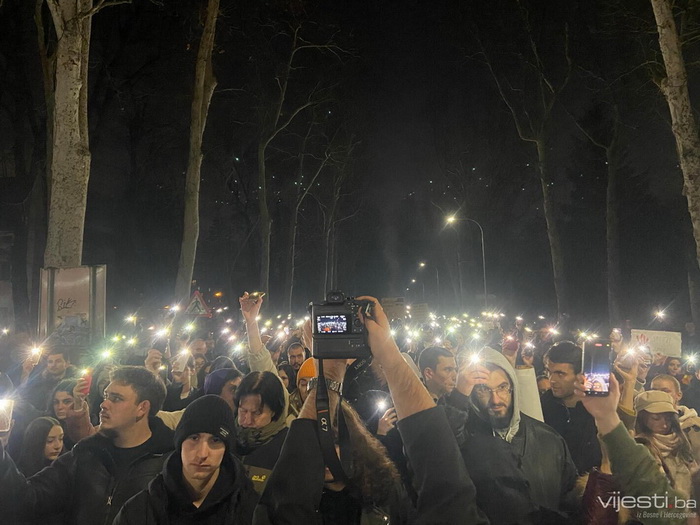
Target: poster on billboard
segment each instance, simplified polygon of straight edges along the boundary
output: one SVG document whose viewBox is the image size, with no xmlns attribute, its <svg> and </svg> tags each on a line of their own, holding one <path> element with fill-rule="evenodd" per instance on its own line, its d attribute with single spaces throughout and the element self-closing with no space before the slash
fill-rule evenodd
<svg viewBox="0 0 700 525">
<path fill-rule="evenodd" d="M 65 268 L 47 268 L 41 270 L 41 297 L 39 313 L 39 337 L 49 345 L 63 348 L 75 358 L 87 350 L 91 342 L 103 338 L 105 333 L 106 283 L 106 265 Z"/>
</svg>

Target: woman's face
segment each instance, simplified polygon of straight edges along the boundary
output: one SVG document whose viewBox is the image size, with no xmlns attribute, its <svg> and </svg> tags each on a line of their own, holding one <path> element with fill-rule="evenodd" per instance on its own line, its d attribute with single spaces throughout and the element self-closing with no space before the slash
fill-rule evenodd
<svg viewBox="0 0 700 525">
<path fill-rule="evenodd" d="M 671 432 L 671 415 L 668 413 L 650 413 L 647 418 L 646 426 L 654 433 L 666 435 Z"/>
<path fill-rule="evenodd" d="M 55 393 L 53 401 L 53 407 L 54 413 L 56 418 L 60 420 L 66 419 L 69 409 L 72 409 L 74 399 L 72 395 L 67 392 L 60 391 Z"/>
<path fill-rule="evenodd" d="M 284 385 L 286 389 L 287 388 L 289 387 L 289 378 L 285 370 L 283 369 L 278 369 L 278 374 Z"/>
<path fill-rule="evenodd" d="M 682 366 L 680 360 L 676 359 L 672 359 L 668 361 L 667 366 L 667 372 L 671 375 L 676 376 L 680 375 Z"/>
<path fill-rule="evenodd" d="M 44 451 L 44 457 L 51 462 L 58 458 L 63 448 L 64 433 L 62 427 L 58 425 L 52 427 L 46 439 Z"/>
<path fill-rule="evenodd" d="M 225 400 L 230 407 L 233 412 L 235 409 L 234 404 L 234 400 L 237 389 L 242 381 L 241 377 L 228 381 L 223 387 L 221 392 L 220 397 Z"/>
</svg>

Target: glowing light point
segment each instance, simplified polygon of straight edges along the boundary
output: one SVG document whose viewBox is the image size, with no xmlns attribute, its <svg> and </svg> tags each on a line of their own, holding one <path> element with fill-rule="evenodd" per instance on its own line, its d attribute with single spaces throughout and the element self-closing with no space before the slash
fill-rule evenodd
<svg viewBox="0 0 700 525">
<path fill-rule="evenodd" d="M 100 354 L 103 359 L 107 359 L 111 357 L 112 353 L 110 350 L 105 350 Z"/>
<path fill-rule="evenodd" d="M 41 353 L 41 348 L 39 347 L 35 347 L 31 349 L 31 354 L 33 355 L 37 355 Z"/>
<path fill-rule="evenodd" d="M 377 408 L 380 410 L 386 410 L 386 409 L 388 405 L 386 401 L 385 400 L 381 400 L 377 402 Z"/>
<path fill-rule="evenodd" d="M 135 338 L 131 338 L 127 340 L 127 345 L 130 346 L 135 346 L 137 343 L 137 339 Z"/>
<path fill-rule="evenodd" d="M 478 353 L 474 353 L 470 358 L 470 363 L 473 365 L 475 365 L 479 363 L 480 361 L 480 357 Z"/>
<path fill-rule="evenodd" d="M 186 332 L 191 332 L 195 330 L 195 326 L 193 323 L 189 323 L 183 327 L 183 330 Z"/>
</svg>

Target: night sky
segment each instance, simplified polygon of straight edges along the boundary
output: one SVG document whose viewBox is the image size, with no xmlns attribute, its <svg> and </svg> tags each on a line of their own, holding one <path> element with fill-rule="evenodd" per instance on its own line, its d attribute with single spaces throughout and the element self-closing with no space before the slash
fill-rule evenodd
<svg viewBox="0 0 700 525">
<path fill-rule="evenodd" d="M 556 307 L 534 146 L 519 140 L 512 118 L 482 60 L 474 53 L 474 30 L 506 56 L 519 56 L 517 32 L 506 27 L 514 2 L 499 0 L 492 2 L 397 2 L 322 2 L 307 5 L 307 17 L 322 28 L 333 25 L 352 55 L 342 66 L 328 62 L 324 73 L 339 84 L 329 113 L 352 128 L 358 143 L 341 213 L 350 217 L 338 226 L 338 286 L 350 294 L 369 293 L 380 297 L 406 295 L 410 300 L 436 302 L 434 266 L 439 269 L 441 302 L 445 314 L 458 309 L 456 260 L 461 259 L 465 309 L 481 310 L 481 254 L 477 227 L 466 221 L 445 229 L 446 214 L 477 220 L 484 227 L 490 303 L 510 313 L 555 313 Z M 192 81 L 199 34 L 197 2 L 166 2 L 167 7 L 139 0 L 103 11 L 93 20 L 90 105 L 92 165 L 83 263 L 108 265 L 109 303 L 123 310 L 169 303 L 174 285 L 179 249 Z M 628 73 L 616 85 L 624 96 L 620 111 L 626 149 L 619 187 L 624 315 L 645 324 L 653 308 L 670 306 L 670 314 L 680 323 L 689 316 L 685 253 L 692 238 L 667 110 L 646 69 L 637 67 L 645 53 L 618 53 L 602 45 L 603 14 L 593 2 L 568 2 L 570 10 L 533 18 L 538 34 L 556 35 L 560 17 L 574 20 L 572 53 L 578 66 L 554 113 L 550 148 L 573 317 L 594 323 L 607 319 L 605 269 L 605 156 L 576 129 L 574 117 L 596 123 L 602 97 L 584 73 L 594 52 Z M 212 102 L 204 144 L 201 198 L 201 235 L 194 277 L 202 291 L 223 290 L 227 298 L 258 286 L 257 233 L 246 239 L 257 218 L 255 187 L 256 168 L 255 71 L 269 74 L 284 45 L 272 43 L 273 55 L 261 51 L 270 41 L 240 20 L 246 4 L 223 0 L 213 67 L 219 83 Z M 0 158 L 7 159 L 19 137 L 38 148 L 42 144 L 28 122 L 41 122 L 41 82 L 31 10 L 22 0 L 6 0 L 0 10 L 0 147 Z M 299 312 L 310 299 L 321 299 L 323 258 L 319 206 L 310 198 L 302 208 L 294 310 Z M 0 181 L 0 229 L 14 229 L 15 204 L 23 200 L 32 184 L 3 172 Z M 272 170 L 283 194 L 294 168 L 280 153 Z M 556 63 L 557 39 L 542 38 L 544 59 Z M 283 286 L 283 275 L 273 272 L 271 301 Z M 651 17 L 647 2 L 626 2 L 644 17 Z M 17 107 L 31 108 L 24 124 L 12 119 Z M 500 66 L 505 75 L 518 75 L 516 59 Z M 280 229 L 286 220 L 282 203 L 272 215 Z M 280 149 L 293 150 L 294 136 L 280 140 Z M 273 268 L 282 268 L 283 253 L 273 254 Z M 691 90 L 696 93 L 700 80 L 691 70 Z M 273 246 L 283 247 L 281 229 L 273 238 Z M 311 75 L 320 73 L 313 60 L 307 64 Z M 653 39 L 639 45 L 653 54 Z M 416 271 L 420 260 L 428 261 L 428 269 Z M 412 277 L 423 281 L 407 292 Z M 625 20 L 617 28 L 625 35 Z"/>
</svg>

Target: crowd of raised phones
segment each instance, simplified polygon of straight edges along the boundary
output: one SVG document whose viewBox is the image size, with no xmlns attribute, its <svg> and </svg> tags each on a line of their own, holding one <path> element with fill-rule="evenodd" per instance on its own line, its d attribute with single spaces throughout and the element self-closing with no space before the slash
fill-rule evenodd
<svg viewBox="0 0 700 525">
<path fill-rule="evenodd" d="M 363 318 L 372 360 L 325 359 L 320 379 L 318 362 L 312 358 L 313 340 L 309 321 L 279 337 L 258 326 L 263 297 L 244 294 L 239 300 L 248 342 L 231 354 L 221 355 L 207 338 L 181 338 L 179 349 L 151 348 L 140 354 L 114 355 L 82 370 L 62 348 L 48 344 L 33 355 L 20 347 L 5 349 L 24 358 L 0 371 L 0 523 L 9 524 L 348 524 L 399 524 L 700 523 L 695 504 L 700 491 L 700 374 L 685 358 L 665 356 L 615 330 L 611 334 L 611 371 L 606 395 L 585 395 L 586 383 L 582 371 L 582 341 L 575 334 L 527 331 L 521 322 L 505 330 L 495 325 L 478 344 L 430 324 L 409 337 L 390 321 L 375 298 L 371 317 Z M 334 447 L 322 447 L 328 414 Z M 340 467 L 328 468 L 329 453 L 337 455 Z M 316 395 L 324 382 L 328 408 Z M 694 330 L 684 341 L 694 345 Z"/>
</svg>

